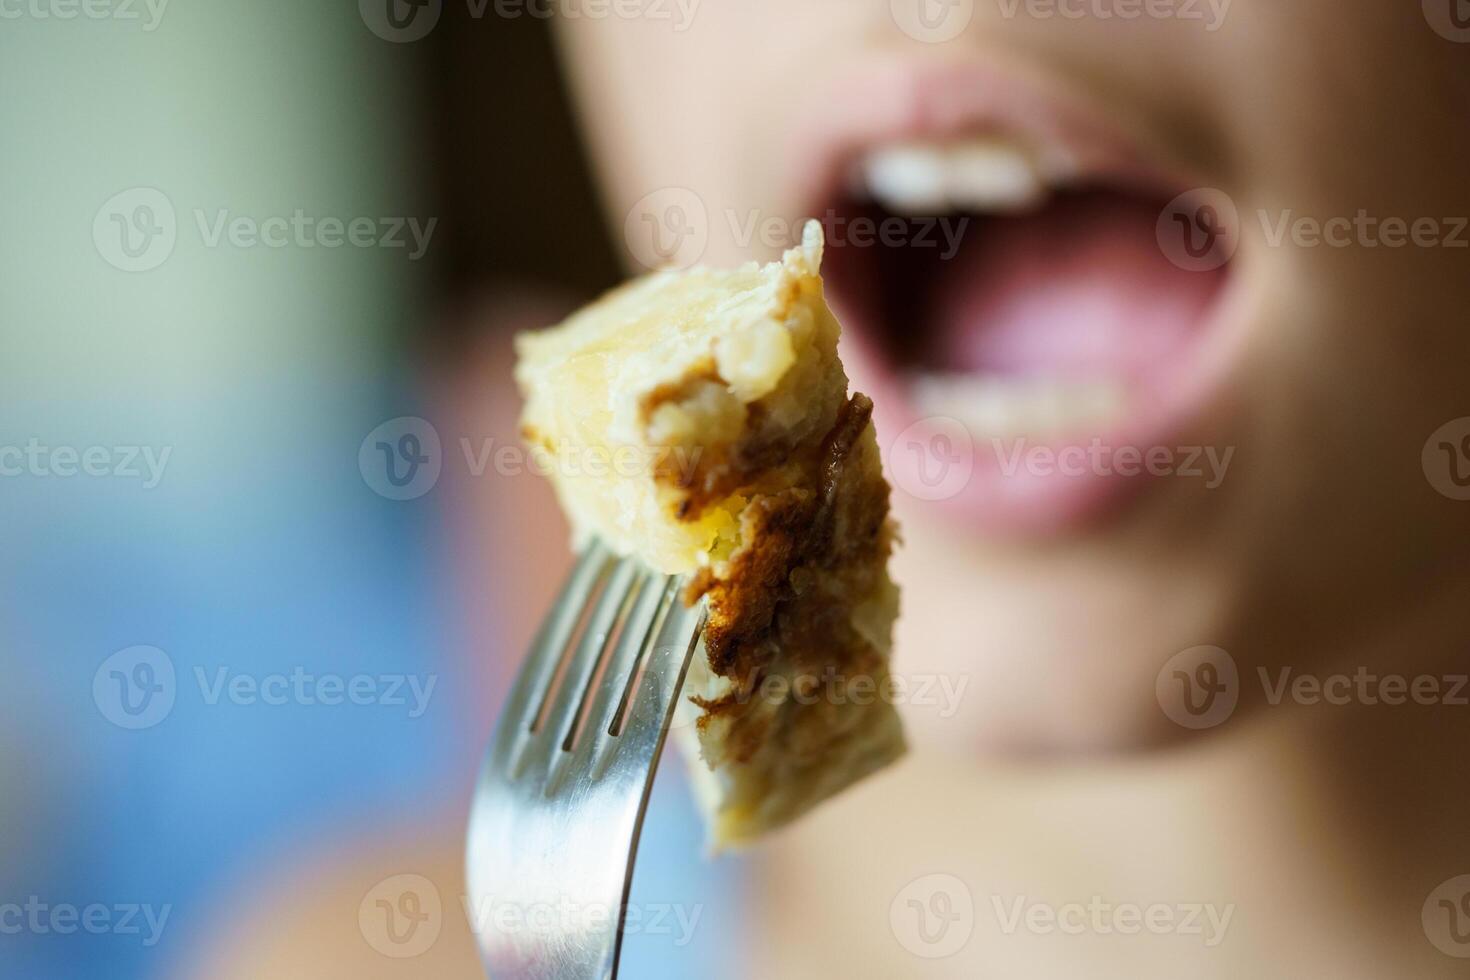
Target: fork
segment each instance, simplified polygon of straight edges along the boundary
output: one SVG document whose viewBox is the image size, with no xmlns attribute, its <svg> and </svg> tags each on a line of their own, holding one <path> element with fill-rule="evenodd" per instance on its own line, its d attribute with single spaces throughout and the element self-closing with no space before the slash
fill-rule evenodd
<svg viewBox="0 0 1470 980">
<path fill-rule="evenodd" d="M 679 598 L 681 578 L 653 573 L 635 559 L 617 557 L 595 539 L 585 548 L 536 637 L 505 704 L 475 788 L 467 838 L 468 909 L 490 980 L 610 980 L 616 976 L 634 859 L 656 767 L 683 680 L 706 617 L 703 603 L 688 609 Z"/>
</svg>

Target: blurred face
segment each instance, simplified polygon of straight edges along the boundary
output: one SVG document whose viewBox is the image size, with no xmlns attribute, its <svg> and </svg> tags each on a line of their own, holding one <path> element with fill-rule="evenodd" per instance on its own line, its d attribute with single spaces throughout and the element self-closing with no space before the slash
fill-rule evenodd
<svg viewBox="0 0 1470 980">
<path fill-rule="evenodd" d="M 727 263 L 770 257 L 795 241 L 808 215 L 826 224 L 828 295 L 844 324 L 845 357 L 856 388 L 872 394 L 906 544 L 895 563 L 905 596 L 895 661 L 898 673 L 964 684 L 959 712 L 908 711 L 917 738 L 949 746 L 1076 751 L 1144 744 L 1181 732 L 1162 707 L 1169 698 L 1202 696 L 1216 679 L 1188 649 L 1223 648 L 1239 672 L 1363 661 L 1362 643 L 1408 618 L 1463 543 L 1470 506 L 1447 498 L 1423 451 L 1435 430 L 1470 411 L 1464 395 L 1467 215 L 1470 211 L 1470 55 L 1452 3 L 1341 3 L 1327 0 L 706 0 L 660 16 L 560 19 L 561 39 L 616 228 L 634 260 Z"/>
</svg>

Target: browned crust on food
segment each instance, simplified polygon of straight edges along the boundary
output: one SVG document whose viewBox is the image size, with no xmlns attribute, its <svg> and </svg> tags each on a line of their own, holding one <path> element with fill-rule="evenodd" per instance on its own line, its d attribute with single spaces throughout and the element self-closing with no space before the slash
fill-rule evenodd
<svg viewBox="0 0 1470 980">
<path fill-rule="evenodd" d="M 712 357 L 703 357 L 677 380 L 663 383 L 646 392 L 640 400 L 640 413 L 645 424 L 658 407 L 668 402 L 681 400 L 687 397 L 693 386 L 698 382 L 708 381 L 725 384 Z"/>
<path fill-rule="evenodd" d="M 705 568 L 690 581 L 683 596 L 687 604 L 706 596 L 710 613 L 704 636 L 711 671 L 732 681 L 733 691 L 718 699 L 694 698 L 706 712 L 698 724 L 705 727 L 712 717 L 738 715 L 778 659 L 787 672 L 839 671 L 853 675 L 882 672 L 882 656 L 852 628 L 851 620 L 854 598 L 873 595 L 892 544 L 888 526 L 888 489 L 880 474 L 853 471 L 849 464 L 871 422 L 872 402 L 856 393 L 841 409 L 834 427 L 802 463 L 805 473 L 800 485 L 776 494 L 756 496 L 741 515 L 744 546 L 731 559 L 722 576 Z M 746 761 L 768 735 L 754 719 L 750 725 L 731 731 L 732 754 L 737 761 Z"/>
<path fill-rule="evenodd" d="M 681 492 L 673 503 L 673 512 L 676 519 L 689 522 L 697 521 L 704 510 L 748 485 L 757 474 L 780 464 L 794 451 L 791 440 L 751 435 L 731 445 L 701 446 L 692 466 L 676 461 L 672 454 L 661 454 L 653 473 L 654 481 Z M 661 384 L 644 395 L 640 403 L 640 414 L 645 425 L 660 405 L 689 399 L 698 384 L 711 382 L 724 387 L 728 386 L 712 359 L 705 359 L 678 380 Z M 766 408 L 759 403 L 746 404 L 745 432 L 763 433 Z"/>
</svg>

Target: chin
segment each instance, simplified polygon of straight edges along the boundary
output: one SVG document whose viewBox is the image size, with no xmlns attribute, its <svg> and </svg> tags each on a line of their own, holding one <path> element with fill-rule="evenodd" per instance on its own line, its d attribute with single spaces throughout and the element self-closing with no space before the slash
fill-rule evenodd
<svg viewBox="0 0 1470 980">
<path fill-rule="evenodd" d="M 1241 591 L 1231 585 L 1212 553 L 1191 547 L 1188 539 L 1148 533 L 1155 518 L 1142 507 L 1133 520 L 1122 515 L 1095 532 L 1043 541 L 960 533 L 952 513 L 898 493 L 894 503 L 904 539 L 892 566 L 902 590 L 902 612 L 896 628 L 894 668 L 917 688 L 927 684 L 938 695 L 899 706 L 917 748 L 997 761 L 1064 762 L 1075 757 L 1128 756 L 1199 744 L 1243 727 L 1246 704 L 1198 720 L 1180 711 L 1181 683 L 1192 683 L 1201 666 L 1186 651 L 1230 650 L 1239 677 L 1254 669 L 1244 655 L 1253 642 L 1238 620 Z"/>
</svg>

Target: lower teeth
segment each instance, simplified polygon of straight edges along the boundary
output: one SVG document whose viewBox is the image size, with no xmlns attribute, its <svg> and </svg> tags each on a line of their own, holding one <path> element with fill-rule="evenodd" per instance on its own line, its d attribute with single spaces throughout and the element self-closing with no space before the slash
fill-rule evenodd
<svg viewBox="0 0 1470 980">
<path fill-rule="evenodd" d="M 1043 440 L 1099 435 L 1122 419 L 1127 408 L 1127 387 L 1121 379 L 1022 379 L 1000 376 L 952 375 L 924 374 L 911 381 L 912 399 L 922 416 L 955 418 L 977 440 L 1026 438 Z"/>
</svg>

